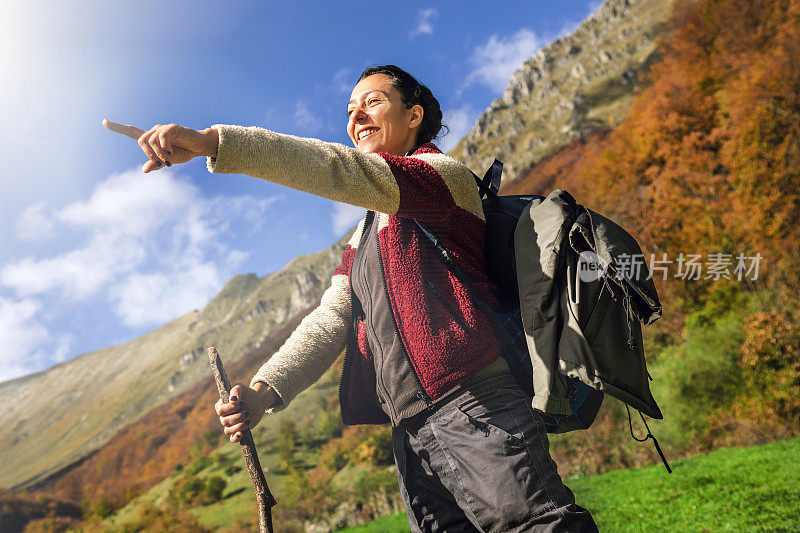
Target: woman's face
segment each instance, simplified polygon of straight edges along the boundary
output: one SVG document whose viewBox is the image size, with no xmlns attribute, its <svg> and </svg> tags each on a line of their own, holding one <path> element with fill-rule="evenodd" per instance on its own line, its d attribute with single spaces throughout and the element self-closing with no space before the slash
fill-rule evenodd
<svg viewBox="0 0 800 533">
<path fill-rule="evenodd" d="M 351 99 L 348 104 L 348 118 L 347 131 L 356 148 L 365 153 L 383 152 L 394 155 L 403 156 L 416 145 L 416 136 L 422 119 L 423 109 L 419 104 L 409 109 L 403 105 L 399 91 L 392 85 L 392 78 L 384 74 L 373 74 L 359 81 L 351 93 Z"/>
</svg>

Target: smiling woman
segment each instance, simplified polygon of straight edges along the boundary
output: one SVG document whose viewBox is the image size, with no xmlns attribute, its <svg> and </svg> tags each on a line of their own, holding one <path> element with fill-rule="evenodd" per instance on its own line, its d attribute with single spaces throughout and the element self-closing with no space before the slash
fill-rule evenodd
<svg viewBox="0 0 800 533">
<path fill-rule="evenodd" d="M 353 92 L 355 97 L 348 105 L 348 133 L 358 149 L 365 153 L 384 152 L 397 155 L 405 155 L 416 143 L 417 131 L 423 115 L 421 105 L 416 105 L 409 109 L 402 104 L 399 92 L 392 87 L 391 78 L 383 74 L 376 74 L 360 81 Z"/>
<path fill-rule="evenodd" d="M 294 398 L 322 376 L 344 349 L 345 353 L 339 395 L 342 418 L 346 425 L 391 423 L 400 489 L 412 531 L 530 531 L 597 531 L 590 513 L 575 503 L 573 493 L 564 485 L 549 454 L 544 423 L 509 370 L 489 322 L 472 297 L 470 290 L 450 273 L 411 219 L 425 223 L 441 240 L 484 301 L 496 308 L 495 287 L 487 275 L 484 253 L 485 217 L 472 173 L 464 164 L 442 153 L 432 141 L 441 128 L 442 112 L 430 90 L 397 66 L 389 65 L 365 69 L 354 87 L 348 105 L 347 131 L 355 147 L 278 133 L 264 128 L 217 124 L 201 132 L 173 124 L 133 133 L 148 158 L 144 173 L 205 154 L 209 172 L 245 174 L 369 210 L 349 240 L 318 307 L 306 316 L 280 349 L 262 365 L 247 386 L 238 382 L 230 391 L 230 402 L 214 405 L 224 432 L 236 443 L 244 428 L 253 428 L 264 415 L 285 409 Z"/>
<path fill-rule="evenodd" d="M 347 109 L 348 123 L 348 134 L 356 147 L 364 153 L 381 152 L 397 155 L 405 155 L 415 146 L 424 144 L 433 140 L 441 128 L 442 113 L 438 102 L 433 96 L 430 90 L 403 71 L 389 67 L 370 67 L 364 71 L 352 93 Z"/>
</svg>

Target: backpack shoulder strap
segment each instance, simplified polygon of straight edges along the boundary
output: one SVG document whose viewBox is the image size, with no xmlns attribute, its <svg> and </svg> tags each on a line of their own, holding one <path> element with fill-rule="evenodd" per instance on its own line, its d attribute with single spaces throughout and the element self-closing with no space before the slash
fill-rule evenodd
<svg viewBox="0 0 800 533">
<path fill-rule="evenodd" d="M 485 174 L 483 180 L 486 185 L 490 187 L 490 189 L 494 191 L 495 195 L 499 194 L 503 165 L 503 163 L 497 159 L 495 159 L 490 167 Z"/>
<path fill-rule="evenodd" d="M 491 166 L 486 172 L 482 179 L 473 173 L 472 174 L 479 189 L 480 196 L 481 200 L 485 197 L 498 197 L 501 180 L 503 165 L 501 161 L 495 159 Z"/>
</svg>

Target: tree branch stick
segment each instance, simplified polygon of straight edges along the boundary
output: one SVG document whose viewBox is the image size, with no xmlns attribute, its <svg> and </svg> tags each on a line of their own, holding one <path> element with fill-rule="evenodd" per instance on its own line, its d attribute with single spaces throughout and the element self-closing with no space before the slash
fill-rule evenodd
<svg viewBox="0 0 800 533">
<path fill-rule="evenodd" d="M 273 533 L 271 509 L 277 503 L 268 486 L 258 458 L 256 449 L 250 429 L 241 429 L 242 437 L 239 441 L 242 447 L 245 463 L 253 484 L 259 512 L 259 529 L 261 533 Z M 208 347 L 208 354 L 219 394 L 225 404 L 229 402 L 229 393 L 231 386 L 218 353 L 215 347 Z"/>
</svg>

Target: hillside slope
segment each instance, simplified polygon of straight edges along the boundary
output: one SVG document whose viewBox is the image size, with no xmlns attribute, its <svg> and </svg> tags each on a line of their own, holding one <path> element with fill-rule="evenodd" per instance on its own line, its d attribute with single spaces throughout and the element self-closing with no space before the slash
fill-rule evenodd
<svg viewBox="0 0 800 533">
<path fill-rule="evenodd" d="M 347 235 L 332 246 L 315 254 L 297 257 L 278 272 L 259 278 L 253 274 L 234 276 L 204 309 L 188 313 L 143 336 L 124 344 L 85 354 L 41 372 L 0 383 L 0 396 L 13 399 L 0 415 L 0 486 L 7 488 L 24 488 L 77 461 L 103 446 L 113 435 L 139 418 L 141 414 L 175 397 L 210 374 L 205 347 L 213 345 L 218 348 L 226 364 L 233 363 L 262 344 L 265 339 L 297 316 L 318 299 L 330 283 L 331 272 L 340 262 Z"/>
</svg>

